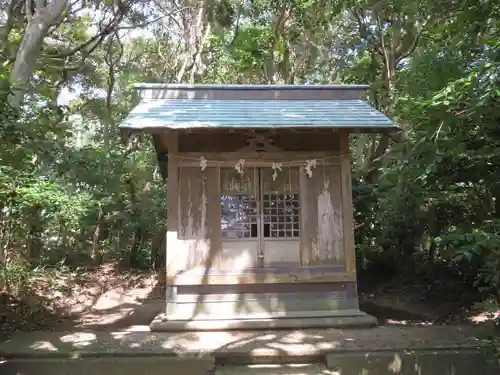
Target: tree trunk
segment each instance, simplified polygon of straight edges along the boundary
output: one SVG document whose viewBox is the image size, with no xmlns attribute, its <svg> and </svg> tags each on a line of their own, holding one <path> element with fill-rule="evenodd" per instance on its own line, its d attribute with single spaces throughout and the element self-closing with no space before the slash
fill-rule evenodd
<svg viewBox="0 0 500 375">
<path fill-rule="evenodd" d="M 67 5 L 67 0 L 54 0 L 44 7 L 37 7 L 35 13 L 31 15 L 31 9 L 26 9 L 27 17 L 28 21 L 21 44 L 17 52 L 13 68 L 10 77 L 10 81 L 13 91 L 9 98 L 9 103 L 11 107 L 17 110 L 21 107 L 28 87 L 29 81 L 36 68 L 38 58 L 42 47 L 43 41 L 47 34 L 50 26 L 56 22 L 62 15 Z"/>
<path fill-rule="evenodd" d="M 211 27 L 207 19 L 207 13 L 209 9 L 209 0 L 204 0 L 200 3 L 198 8 L 189 10 L 189 17 L 184 17 L 183 19 L 185 51 L 184 60 L 180 69 L 177 73 L 177 82 L 186 82 L 186 75 L 189 73 L 189 77 L 187 79 L 190 83 L 195 83 L 202 74 L 205 69 L 203 65 L 203 48 L 205 43 L 211 32 Z"/>
<path fill-rule="evenodd" d="M 7 222 L 6 215 L 4 210 L 5 206 L 1 204 L 0 209 L 0 292 L 2 292 L 7 286 L 5 269 L 6 265 L 6 256 L 10 234 L 9 236 L 7 228 Z"/>
<path fill-rule="evenodd" d="M 28 258 L 32 264 L 39 264 L 42 254 L 43 242 L 41 237 L 43 230 L 40 215 L 43 207 L 36 205 L 32 210 L 29 216 L 29 220 L 27 224 L 28 228 L 27 249 L 28 254 Z"/>
<path fill-rule="evenodd" d="M 102 238 L 103 229 L 105 226 L 105 215 L 103 211 L 100 202 L 99 205 L 99 210 L 96 225 L 93 236 L 93 240 L 91 257 L 94 262 L 99 265 L 102 264 L 103 257 L 102 253 L 100 249 L 100 241 Z"/>
</svg>

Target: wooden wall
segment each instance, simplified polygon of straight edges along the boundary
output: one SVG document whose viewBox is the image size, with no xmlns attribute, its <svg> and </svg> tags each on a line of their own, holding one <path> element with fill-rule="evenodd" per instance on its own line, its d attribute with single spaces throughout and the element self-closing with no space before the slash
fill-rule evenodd
<svg viewBox="0 0 500 375">
<path fill-rule="evenodd" d="M 318 158 L 322 155 L 334 156 L 314 168 L 311 178 L 305 174 L 302 165 L 296 165 L 302 168 L 300 172 L 301 224 L 300 255 L 302 268 L 294 270 L 276 270 L 260 271 L 258 275 L 247 270 L 236 275 L 231 269 L 225 269 L 222 258 L 220 218 L 220 167 L 212 163 L 203 172 L 196 160 L 198 153 L 188 152 L 178 153 L 178 135 L 169 134 L 163 142 L 168 146 L 169 157 L 168 161 L 167 236 L 167 276 L 170 282 L 181 284 L 281 282 L 304 281 L 355 281 L 355 259 L 353 233 L 350 158 L 348 152 L 348 134 L 340 134 L 335 152 L 297 152 L 267 153 L 254 166 L 269 166 L 270 160 L 304 160 L 310 158 Z M 212 160 L 224 158 L 235 163 L 238 159 L 249 156 L 236 153 L 216 153 L 204 152 L 205 159 Z M 188 160 L 181 157 L 189 156 L 194 158 Z M 253 165 L 247 164 L 247 168 Z"/>
<path fill-rule="evenodd" d="M 198 167 L 179 168 L 179 206 L 178 210 L 179 228 L 179 237 L 183 242 L 183 248 L 187 255 L 184 266 L 188 269 L 196 267 L 218 267 L 218 255 L 220 251 L 220 212 L 219 176 L 217 168 L 207 168 L 204 172 Z"/>
<path fill-rule="evenodd" d="M 345 257 L 343 245 L 342 201 L 341 192 L 340 169 L 338 165 L 324 165 L 314 169 L 311 178 L 304 173 L 300 173 L 301 199 L 301 224 L 302 229 L 301 242 L 302 265 L 323 265 L 327 264 L 341 266 L 345 265 Z"/>
</svg>

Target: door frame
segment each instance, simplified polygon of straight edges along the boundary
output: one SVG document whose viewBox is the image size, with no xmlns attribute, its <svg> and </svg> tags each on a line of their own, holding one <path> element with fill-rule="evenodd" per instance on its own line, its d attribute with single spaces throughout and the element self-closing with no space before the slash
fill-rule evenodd
<svg viewBox="0 0 500 375">
<path fill-rule="evenodd" d="M 256 177 L 258 181 L 257 207 L 258 213 L 257 217 L 258 223 L 258 253 L 259 265 L 261 268 L 265 268 L 266 259 L 266 255 L 270 250 L 270 244 L 274 243 L 293 242 L 297 242 L 297 256 L 298 260 L 297 264 L 301 265 L 300 246 L 300 228 L 301 212 L 300 189 L 300 184 L 298 180 L 299 186 L 297 192 L 289 192 L 291 193 L 299 193 L 298 203 L 299 207 L 298 221 L 299 229 L 299 237 L 265 237 L 265 225 L 264 200 L 264 195 L 272 193 L 269 191 L 264 191 L 264 184 L 265 180 L 264 171 L 268 168 L 260 167 L 256 167 Z M 284 188 L 278 192 L 285 194 L 287 194 L 286 188 Z M 299 167 L 288 167 L 298 172 L 299 172 Z"/>
<path fill-rule="evenodd" d="M 300 181 L 294 183 L 292 179 L 289 183 L 293 186 L 292 191 L 288 191 L 289 188 L 285 185 L 280 189 L 278 184 L 275 190 L 264 191 L 266 180 L 270 175 L 264 175 L 272 169 L 264 167 L 250 166 L 247 170 L 248 176 L 254 180 L 250 184 L 253 191 L 248 190 L 246 194 L 252 194 L 255 200 L 256 213 L 255 217 L 256 225 L 256 237 L 245 238 L 223 239 L 222 242 L 235 242 L 244 243 L 252 242 L 255 247 L 253 254 L 255 266 L 259 268 L 274 267 L 271 265 L 266 265 L 266 257 L 273 259 L 269 256 L 273 248 L 273 242 L 278 249 L 284 242 L 297 242 L 297 259 L 289 263 L 301 263 L 300 249 L 301 227 L 301 214 L 302 208 L 300 196 Z M 288 236 L 285 233 L 285 237 L 271 236 L 272 231 L 295 231 L 294 225 L 295 221 L 287 222 L 287 215 L 282 214 L 284 218 L 283 222 L 279 220 L 280 215 L 272 211 L 266 213 L 264 195 L 273 193 L 284 194 L 292 193 L 299 194 L 298 201 L 298 216 L 297 221 L 299 234 L 298 237 Z M 293 166 L 291 169 L 300 176 L 299 171 L 299 167 Z M 268 216 L 268 223 L 269 227 L 266 232 L 266 216 Z M 270 227 L 274 224 L 278 225 L 274 230 Z M 269 231 L 268 238 L 264 235 Z M 221 191 L 221 196 L 227 193 Z M 282 222 L 284 227 L 279 226 Z M 225 183 L 222 179 L 221 183 Z"/>
</svg>

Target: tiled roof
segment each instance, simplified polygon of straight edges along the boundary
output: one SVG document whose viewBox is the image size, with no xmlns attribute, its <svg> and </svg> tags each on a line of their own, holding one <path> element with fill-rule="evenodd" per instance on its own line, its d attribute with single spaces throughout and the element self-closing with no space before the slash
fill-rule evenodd
<svg viewBox="0 0 500 375">
<path fill-rule="evenodd" d="M 138 130 L 159 128 L 174 129 L 207 128 L 295 128 L 315 127 L 336 128 L 353 128 L 371 130 L 395 130 L 399 129 L 389 118 L 362 100 L 223 100 L 201 99 L 143 99 L 120 125 L 122 129 Z"/>
</svg>

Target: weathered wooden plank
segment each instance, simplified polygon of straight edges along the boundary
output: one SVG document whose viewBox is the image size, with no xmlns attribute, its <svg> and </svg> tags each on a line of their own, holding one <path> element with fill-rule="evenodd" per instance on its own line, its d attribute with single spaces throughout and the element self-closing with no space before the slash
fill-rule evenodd
<svg viewBox="0 0 500 375">
<path fill-rule="evenodd" d="M 345 265 L 345 260 L 343 246 L 343 236 L 342 207 L 340 181 L 340 170 L 337 166 L 321 165 L 313 170 L 311 177 L 305 175 L 301 176 L 302 235 L 301 242 L 302 265 L 320 265 L 324 264 Z"/>
<path fill-rule="evenodd" d="M 356 282 L 316 283 L 304 283 L 296 282 L 291 284 L 287 283 L 283 283 L 271 285 L 259 284 L 229 284 L 179 285 L 177 288 L 177 295 L 179 299 L 182 296 L 195 296 L 202 295 L 205 297 L 221 298 L 225 295 L 231 296 L 232 295 L 237 296 L 241 294 L 278 294 L 300 293 L 314 294 L 316 293 L 325 295 L 329 293 L 340 292 L 346 292 L 352 297 L 356 297 L 357 293 Z M 313 267 L 317 269 L 313 273 L 318 274 L 333 272 L 332 267 Z M 287 274 L 283 270 L 280 274 Z M 298 268 L 295 267 L 292 273 Z M 307 271 L 311 273 L 311 268 Z M 228 273 L 235 273 L 233 272 L 225 272 Z"/>
<path fill-rule="evenodd" d="M 301 239 L 301 261 L 303 266 L 312 264 L 314 243 L 317 243 L 318 231 L 317 232 L 318 224 L 317 188 L 315 188 L 321 181 L 322 175 L 313 172 L 312 177 L 308 177 L 302 170 L 300 174 L 300 189 L 301 193 L 300 197 L 301 215 Z"/>
<path fill-rule="evenodd" d="M 203 240 L 208 238 L 206 225 L 207 215 L 207 183 L 205 175 L 201 168 L 191 167 L 180 169 L 180 177 L 179 202 L 179 231 L 180 239 L 185 240 Z"/>
<path fill-rule="evenodd" d="M 167 280 L 170 285 L 190 285 L 213 284 L 241 284 L 264 283 L 295 283 L 302 282 L 306 283 L 335 282 L 356 282 L 356 275 L 338 270 L 329 272 L 325 271 L 321 273 L 315 273 L 300 269 L 285 274 L 268 272 L 263 273 L 259 272 L 241 272 L 212 274 L 208 274 L 204 268 L 200 267 L 199 270 L 195 268 L 179 274 Z"/>
<path fill-rule="evenodd" d="M 177 161 L 175 157 L 178 150 L 178 133 L 173 131 L 164 134 L 161 139 L 164 145 L 168 150 L 168 168 L 167 191 L 167 223 L 166 246 L 166 271 L 167 279 L 175 276 L 178 268 L 176 264 L 180 249 L 178 245 L 178 183 L 179 181 Z"/>
<path fill-rule="evenodd" d="M 207 220 L 206 224 L 207 228 L 207 234 L 210 241 L 208 258 L 205 263 L 207 268 L 219 268 L 220 266 L 222 254 L 221 229 L 221 213 L 220 198 L 221 194 L 220 187 L 220 168 L 216 167 L 212 167 L 205 169 L 205 171 L 207 178 Z"/>
<path fill-rule="evenodd" d="M 330 152 L 264 152 L 242 153 L 237 152 L 219 153 L 186 152 L 184 153 L 179 153 L 179 165 L 187 167 L 190 166 L 195 167 L 200 165 L 200 158 L 206 158 L 208 167 L 222 167 L 233 168 L 237 161 L 241 159 L 245 159 L 245 168 L 252 167 L 259 167 L 270 168 L 273 162 L 283 162 L 285 168 L 292 167 L 298 167 L 303 168 L 306 164 L 306 160 L 313 159 L 317 159 L 321 164 L 330 165 L 339 165 L 339 158 Z"/>
<path fill-rule="evenodd" d="M 341 151 L 340 165 L 341 177 L 341 184 L 343 232 L 343 244 L 345 255 L 347 271 L 355 274 L 356 270 L 356 260 L 354 234 L 354 224 L 353 213 L 352 192 L 351 169 L 351 163 L 349 149 L 349 134 L 345 132 L 340 133 Z"/>
<path fill-rule="evenodd" d="M 342 210 L 340 175 L 340 170 L 338 167 L 326 166 L 323 169 L 323 185 L 318 197 L 318 249 L 319 257 L 313 260 L 323 264 L 345 264 L 345 259 L 343 245 L 343 233 Z"/>
<path fill-rule="evenodd" d="M 230 131 L 218 128 L 216 129 L 202 129 L 191 131 L 187 131 L 179 133 L 179 152 L 210 152 L 214 153 L 229 152 L 237 152 L 246 147 L 251 139 L 256 137 L 247 129 Z M 327 152 L 338 151 L 338 129 L 322 129 L 314 128 L 306 130 L 274 129 L 264 133 L 274 146 L 284 151 L 305 152 L 303 151 L 315 152 L 322 151 Z"/>
<path fill-rule="evenodd" d="M 218 168 L 207 168 L 203 171 L 200 167 L 180 168 L 179 211 L 179 237 L 184 255 L 182 270 L 185 271 L 197 266 L 208 268 L 218 265 L 218 258 L 220 250 L 220 214 L 218 172 Z"/>
</svg>

